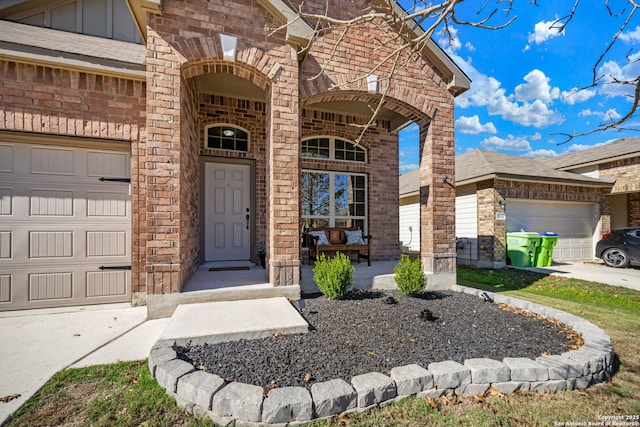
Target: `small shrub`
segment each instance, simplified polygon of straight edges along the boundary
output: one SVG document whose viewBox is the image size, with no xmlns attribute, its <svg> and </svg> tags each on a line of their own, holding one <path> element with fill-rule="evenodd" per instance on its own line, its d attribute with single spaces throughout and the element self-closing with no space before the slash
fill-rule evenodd
<svg viewBox="0 0 640 427">
<path fill-rule="evenodd" d="M 322 252 L 313 269 L 314 279 L 320 291 L 328 298 L 332 300 L 341 299 L 345 296 L 352 283 L 354 269 L 349 258 L 342 253 L 338 252 L 334 258 L 329 258 Z"/>
<path fill-rule="evenodd" d="M 420 259 L 411 259 L 407 257 L 402 257 L 399 262 L 394 268 L 395 278 L 398 290 L 405 295 L 412 296 L 422 293 L 426 285 L 426 278 L 423 272 Z"/>
</svg>

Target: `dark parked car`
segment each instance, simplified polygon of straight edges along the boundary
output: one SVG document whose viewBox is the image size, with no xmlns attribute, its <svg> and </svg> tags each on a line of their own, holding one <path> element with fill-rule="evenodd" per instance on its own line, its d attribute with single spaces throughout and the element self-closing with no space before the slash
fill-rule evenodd
<svg viewBox="0 0 640 427">
<path fill-rule="evenodd" d="M 617 229 L 603 235 L 601 240 L 596 244 L 596 257 L 601 258 L 605 264 L 611 267 L 626 267 L 630 265 L 640 266 L 640 228 L 625 228 L 623 229 Z"/>
</svg>

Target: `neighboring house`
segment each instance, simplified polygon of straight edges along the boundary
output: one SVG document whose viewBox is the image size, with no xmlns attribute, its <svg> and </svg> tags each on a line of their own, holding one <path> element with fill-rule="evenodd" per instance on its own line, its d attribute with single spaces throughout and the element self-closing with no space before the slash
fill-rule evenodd
<svg viewBox="0 0 640 427">
<path fill-rule="evenodd" d="M 399 216 L 400 220 L 399 227 L 399 237 L 403 253 L 409 253 L 420 252 L 420 205 L 419 170 L 416 170 L 400 175 L 400 180 L 399 191 L 400 197 Z"/>
<path fill-rule="evenodd" d="M 398 259 L 398 131 L 409 123 L 417 123 L 423 140 L 420 186 L 423 190 L 420 240 L 423 266 L 435 287 L 455 284 L 454 190 L 441 179 L 454 174 L 453 97 L 469 88 L 470 81 L 433 41 L 401 68 L 392 83 L 382 78 L 357 79 L 395 48 L 393 40 L 380 47 L 374 42 L 400 30 L 374 22 L 344 32 L 328 30 L 310 44 L 314 23 L 294 19 L 302 0 L 76 0 L 49 2 L 42 0 L 0 0 L 0 310 L 63 306 L 126 301 L 143 305 L 149 296 L 179 293 L 201 264 L 211 261 L 257 261 L 256 247 L 264 242 L 267 249 L 267 274 L 273 290 L 299 294 L 303 227 L 313 225 L 358 226 L 373 235 L 373 260 Z M 368 1 L 338 0 L 331 5 L 342 19 L 361 14 Z M 384 92 L 384 103 L 374 127 L 356 144 L 360 130 Z M 303 6 L 319 13 L 327 2 L 310 0 Z M 374 70 L 383 77 L 391 64 Z M 332 49 L 338 37 L 344 44 Z M 400 31 L 421 32 L 417 27 Z"/>
<path fill-rule="evenodd" d="M 638 138 L 625 138 L 586 150 L 549 159 L 546 163 L 557 170 L 567 171 L 592 177 L 605 177 L 615 179 L 615 183 L 610 193 L 607 197 L 611 213 L 611 228 L 636 227 L 640 226 L 640 137 Z"/>
<path fill-rule="evenodd" d="M 499 268 L 507 265 L 506 233 L 515 231 L 554 232 L 559 235 L 552 259 L 557 262 L 594 259 L 594 246 L 600 235 L 610 229 L 608 196 L 615 180 L 608 177 L 592 177 L 554 169 L 548 165 L 548 159 L 531 159 L 494 152 L 474 149 L 456 157 L 456 216 L 457 262 L 485 268 Z M 412 207 L 405 204 L 401 193 L 401 212 L 411 211 Z M 409 174 L 409 180 L 414 182 L 417 175 L 413 172 Z M 401 216 L 400 223 L 404 225 L 408 218 Z M 407 179 L 404 174 L 401 183 Z"/>
</svg>

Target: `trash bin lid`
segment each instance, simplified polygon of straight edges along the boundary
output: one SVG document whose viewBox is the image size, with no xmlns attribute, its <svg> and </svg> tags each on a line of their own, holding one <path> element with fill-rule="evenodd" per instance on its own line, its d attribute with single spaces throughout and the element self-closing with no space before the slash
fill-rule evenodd
<svg viewBox="0 0 640 427">
<path fill-rule="evenodd" d="M 554 232 L 539 232 L 537 233 L 541 236 L 558 236 L 558 234 Z"/>
</svg>

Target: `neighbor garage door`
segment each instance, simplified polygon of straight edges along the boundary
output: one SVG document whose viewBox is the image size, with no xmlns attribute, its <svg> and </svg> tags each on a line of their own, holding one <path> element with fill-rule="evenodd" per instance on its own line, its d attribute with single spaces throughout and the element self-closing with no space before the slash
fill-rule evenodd
<svg viewBox="0 0 640 427">
<path fill-rule="evenodd" d="M 559 235 L 557 244 L 553 252 L 553 261 L 563 261 L 592 260 L 594 256 L 593 238 L 598 222 L 598 205 L 590 203 L 577 203 L 526 201 L 514 199 L 506 199 L 507 232 L 514 231 L 528 231 L 532 232 L 547 231 L 554 232 Z"/>
<path fill-rule="evenodd" d="M 126 151 L 0 142 L 0 311 L 130 301 L 130 274 L 131 222 L 129 184 L 127 180 L 130 176 L 130 154 Z"/>
</svg>

